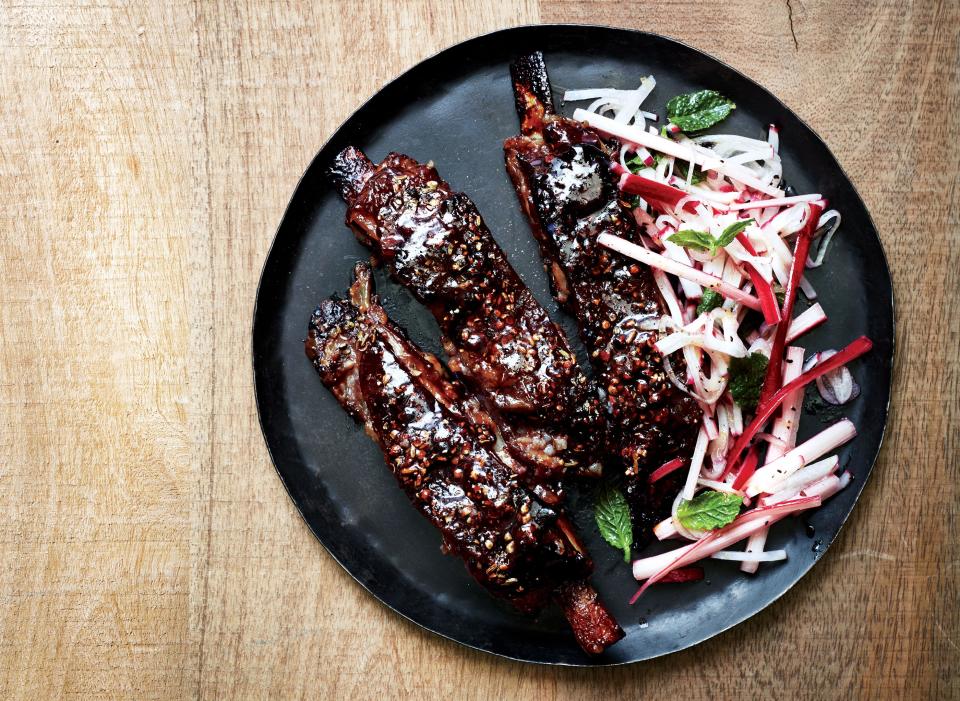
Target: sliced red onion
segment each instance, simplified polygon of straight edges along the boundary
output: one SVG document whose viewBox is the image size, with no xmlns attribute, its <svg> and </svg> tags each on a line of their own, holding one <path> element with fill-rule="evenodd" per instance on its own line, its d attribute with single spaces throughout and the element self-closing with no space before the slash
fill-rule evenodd
<svg viewBox="0 0 960 701">
<path fill-rule="evenodd" d="M 844 404 L 859 396 L 861 389 L 846 366 L 840 366 L 817 379 L 816 383 L 819 393 L 823 400 L 832 405 L 839 406 Z M 830 349 L 815 354 L 807 360 L 803 367 L 805 371 L 826 360 L 836 354 L 836 350 Z"/>
<path fill-rule="evenodd" d="M 859 396 L 861 390 L 849 370 L 845 367 L 841 367 L 816 380 L 818 389 L 824 401 L 837 406 L 842 405 Z"/>
</svg>

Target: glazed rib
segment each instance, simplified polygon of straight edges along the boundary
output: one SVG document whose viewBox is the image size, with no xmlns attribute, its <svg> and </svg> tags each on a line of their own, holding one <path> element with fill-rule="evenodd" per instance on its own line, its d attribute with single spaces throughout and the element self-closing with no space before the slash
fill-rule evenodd
<svg viewBox="0 0 960 701">
<path fill-rule="evenodd" d="M 440 327 L 450 366 L 498 418 L 508 449 L 522 464 L 534 467 L 530 479 L 559 493 L 559 479 L 567 470 L 579 474 L 599 474 L 600 466 L 595 457 L 595 437 L 603 433 L 603 413 L 563 334 L 521 280 L 493 238 L 472 201 L 443 181 L 432 164 L 422 164 L 405 155 L 392 153 L 376 166 L 360 150 L 350 146 L 337 156 L 329 173 L 348 205 L 346 221 L 358 237 L 387 268 L 391 275 L 431 311 Z"/>
<path fill-rule="evenodd" d="M 627 487 L 638 535 L 649 535 L 649 527 L 665 515 L 669 497 L 676 493 L 676 476 L 649 486 L 646 474 L 675 457 L 690 458 L 701 418 L 700 408 L 692 398 L 672 385 L 665 372 L 663 359 L 653 346 L 657 338 L 654 327 L 666 308 L 649 269 L 596 244 L 596 237 L 605 232 L 639 243 L 639 231 L 630 209 L 618 198 L 617 179 L 608 166 L 619 145 L 607 142 L 589 126 L 555 115 L 543 54 L 538 52 L 518 59 L 511 67 L 517 109 L 523 133 L 504 142 L 506 166 L 541 251 L 555 298 L 576 317 L 582 339 L 589 350 L 598 385 L 605 396 L 609 452 L 629 478 Z"/>
<path fill-rule="evenodd" d="M 448 377 L 437 359 L 416 347 L 388 318 L 372 293 L 369 267 L 358 265 L 349 301 L 334 298 L 322 302 L 310 320 L 306 352 L 323 381 L 346 411 L 365 425 L 367 432 L 378 442 L 389 467 L 409 500 L 441 533 L 445 551 L 463 558 L 472 576 L 493 594 L 509 601 L 521 611 L 535 612 L 552 600 L 561 605 L 578 641 L 589 653 L 597 654 L 624 635 L 616 622 L 596 598 L 596 593 L 585 580 L 592 572 L 592 564 L 562 511 L 540 501 L 496 452 L 497 437 L 492 422 L 457 382 Z"/>
</svg>

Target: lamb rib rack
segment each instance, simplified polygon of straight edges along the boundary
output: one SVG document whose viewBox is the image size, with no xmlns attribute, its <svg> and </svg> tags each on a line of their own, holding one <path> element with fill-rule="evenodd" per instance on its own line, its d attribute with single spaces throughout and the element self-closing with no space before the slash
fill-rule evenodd
<svg viewBox="0 0 960 701">
<path fill-rule="evenodd" d="M 347 412 L 364 424 L 367 432 L 378 442 L 388 465 L 411 503 L 441 532 L 444 551 L 462 558 L 471 574 L 491 593 L 507 600 L 523 612 L 535 612 L 553 600 L 561 606 L 581 647 L 596 655 L 624 635 L 614 619 L 597 600 L 596 591 L 586 582 L 593 566 L 563 511 L 540 500 L 494 450 L 497 440 L 493 422 L 457 381 L 447 376 L 438 360 L 415 346 L 400 328 L 390 321 L 372 293 L 369 267 L 359 264 L 349 301 L 332 298 L 321 303 L 310 320 L 305 350 L 324 383 Z"/>
<path fill-rule="evenodd" d="M 654 326 L 666 308 L 649 269 L 595 243 L 600 233 L 609 233 L 639 243 L 639 231 L 630 209 L 618 197 L 617 179 L 608 166 L 619 148 L 587 125 L 556 115 L 543 56 L 539 52 L 519 58 L 511 66 L 516 108 L 521 121 L 521 135 L 508 139 L 504 145 L 506 166 L 540 249 L 555 298 L 576 317 L 582 338 L 589 351 L 600 391 L 604 394 L 608 432 L 607 449 L 627 475 L 627 491 L 639 537 L 649 537 L 649 528 L 669 510 L 671 496 L 677 492 L 677 473 L 650 486 L 648 473 L 674 457 L 690 458 L 702 415 L 696 401 L 669 382 L 662 357 L 654 347 L 657 336 Z"/>
<path fill-rule="evenodd" d="M 473 202 L 441 179 L 433 164 L 422 164 L 405 155 L 392 153 L 376 166 L 358 148 L 348 147 L 337 156 L 328 173 L 347 203 L 346 223 L 394 277 L 431 311 L 440 327 L 450 367 L 496 417 L 509 451 L 530 472 L 543 497 L 547 499 L 545 475 L 551 475 L 553 499 L 558 502 L 563 474 L 599 475 L 600 465 L 596 457 L 596 436 L 603 434 L 603 415 L 599 402 L 561 331 L 517 275 L 483 221 Z"/>
</svg>

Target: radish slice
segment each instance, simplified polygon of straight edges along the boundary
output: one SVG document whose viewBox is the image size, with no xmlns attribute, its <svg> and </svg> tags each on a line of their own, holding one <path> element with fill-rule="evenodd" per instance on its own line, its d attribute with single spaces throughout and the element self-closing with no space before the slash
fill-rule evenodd
<svg viewBox="0 0 960 701">
<path fill-rule="evenodd" d="M 818 225 L 818 230 L 822 228 L 828 222 L 832 219 L 831 225 L 822 236 L 815 255 L 813 258 L 808 258 L 806 265 L 807 268 L 816 268 L 822 265 L 829 245 L 841 222 L 841 215 L 837 210 L 833 209 L 826 212 L 821 216 Z"/>
<path fill-rule="evenodd" d="M 854 438 L 857 434 L 855 426 L 847 419 L 842 419 L 807 441 L 786 453 L 779 458 L 758 469 L 747 485 L 746 492 L 749 496 L 755 496 L 763 492 L 771 494 L 780 489 L 785 481 L 805 465 Z"/>
<path fill-rule="evenodd" d="M 777 492 L 760 500 L 761 505 L 771 504 L 780 502 L 796 496 L 798 493 L 829 475 L 833 474 L 839 466 L 839 457 L 833 456 L 808 465 L 798 471 L 779 484 Z"/>
</svg>

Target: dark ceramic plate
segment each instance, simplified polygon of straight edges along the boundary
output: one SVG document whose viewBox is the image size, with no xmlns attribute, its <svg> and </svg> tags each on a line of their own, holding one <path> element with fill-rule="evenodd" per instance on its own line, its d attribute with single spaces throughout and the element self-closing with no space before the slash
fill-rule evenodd
<svg viewBox="0 0 960 701">
<path fill-rule="evenodd" d="M 253 356 L 257 401 L 263 432 L 280 477 L 310 528 L 339 563 L 379 600 L 421 626 L 466 645 L 518 660 L 569 665 L 609 665 L 653 658 L 694 645 L 756 614 L 798 581 L 824 553 L 847 518 L 870 473 L 883 436 L 890 388 L 893 330 L 891 281 L 878 235 L 857 192 L 821 139 L 773 95 L 737 71 L 694 49 L 661 36 L 613 28 L 562 25 L 514 28 L 471 39 L 422 62 L 382 89 L 341 126 L 314 159 L 292 197 L 263 270 L 254 317 Z M 372 441 L 350 420 L 323 386 L 304 355 L 302 342 L 311 311 L 322 298 L 346 290 L 353 262 L 368 256 L 343 223 L 345 207 L 322 174 L 334 155 L 348 144 L 358 145 L 377 161 L 393 149 L 423 161 L 434 160 L 444 178 L 473 199 L 518 272 L 574 340 L 576 330 L 552 302 L 534 241 L 518 206 L 502 160 L 501 142 L 518 131 L 508 70 L 512 57 L 537 48 L 544 51 L 555 91 L 571 87 L 636 87 L 641 76 L 653 74 L 659 83 L 649 102 L 661 110 L 669 96 L 702 88 L 714 88 L 733 99 L 738 106 L 722 130 L 761 138 L 768 122 L 780 123 L 785 177 L 800 192 L 823 192 L 844 217 L 824 267 L 810 273 L 830 322 L 804 339 L 806 349 L 839 347 L 863 333 L 875 340 L 874 350 L 853 368 L 864 393 L 845 410 L 861 432 L 857 439 L 841 450 L 841 458 L 856 480 L 806 521 L 791 518 L 774 527 L 769 546 L 788 549 L 789 561 L 761 567 L 757 576 L 742 575 L 734 563 L 707 561 L 705 582 L 656 586 L 633 608 L 626 603 L 637 587 L 621 557 L 599 538 L 586 497 L 573 496 L 571 508 L 597 564 L 594 583 L 628 635 L 596 660 L 582 653 L 558 611 L 550 609 L 534 620 L 489 597 L 470 577 L 459 560 L 440 554 L 440 536 L 406 501 Z M 435 322 L 403 289 L 377 278 L 386 309 L 426 348 L 439 353 Z M 822 427 L 821 417 L 806 415 L 800 437 Z"/>
</svg>

